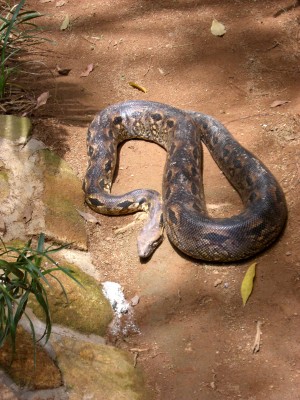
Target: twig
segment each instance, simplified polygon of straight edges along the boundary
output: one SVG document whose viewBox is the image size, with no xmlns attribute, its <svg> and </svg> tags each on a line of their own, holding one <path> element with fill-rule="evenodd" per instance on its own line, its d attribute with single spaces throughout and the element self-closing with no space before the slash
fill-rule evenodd
<svg viewBox="0 0 300 400">
<path fill-rule="evenodd" d="M 137 353 L 149 351 L 149 348 L 131 348 L 130 351 L 134 353 L 139 352 Z"/>
<path fill-rule="evenodd" d="M 265 50 L 266 51 L 272 50 L 274 48 L 280 45 L 281 44 L 277 41 L 275 41 L 274 44 Z"/>
<path fill-rule="evenodd" d="M 139 356 L 139 352 L 135 352 L 134 355 L 134 360 L 133 367 L 136 368 L 137 362 L 137 360 Z"/>
<path fill-rule="evenodd" d="M 151 60 L 152 62 L 153 54 L 152 56 L 151 54 L 150 59 L 149 65 L 144 75 L 143 74 L 144 78 L 149 72 L 152 66 Z"/>
<path fill-rule="evenodd" d="M 179 288 L 177 292 L 177 296 L 178 298 L 177 303 L 180 303 L 182 299 L 181 293 Z"/>
<path fill-rule="evenodd" d="M 155 358 L 159 355 L 163 354 L 163 352 L 158 352 L 160 353 L 157 353 L 151 356 L 151 358 Z"/>
<path fill-rule="evenodd" d="M 246 119 L 259 116 L 268 116 L 271 114 L 269 113 L 257 113 L 259 114 L 254 114 L 242 117 L 232 120 L 226 122 L 226 125 L 230 123 L 245 119 Z"/>
<path fill-rule="evenodd" d="M 130 351 L 131 352 L 134 354 L 134 361 L 133 366 L 135 369 L 137 364 L 137 360 L 138 358 L 140 353 L 149 351 L 149 348 L 131 348 Z"/>
<path fill-rule="evenodd" d="M 261 327 L 263 323 L 261 321 L 257 321 L 256 329 L 256 334 L 253 346 L 252 347 L 252 353 L 256 353 L 259 352 L 260 348 L 261 334 L 262 334 L 261 329 Z"/>
<path fill-rule="evenodd" d="M 96 43 L 90 40 L 86 37 L 83 35 L 80 36 L 89 43 L 93 45 L 96 45 Z"/>
<path fill-rule="evenodd" d="M 190 43 L 175 45 L 169 43 L 165 45 L 161 45 L 158 47 L 163 48 L 172 48 L 170 49 L 184 47 L 189 46 L 193 46 L 194 44 L 195 43 Z"/>
<path fill-rule="evenodd" d="M 294 3 L 289 6 L 282 8 L 280 8 L 277 12 L 273 14 L 274 19 L 275 18 L 286 12 L 287 12 L 299 6 L 300 6 L 300 0 L 296 0 Z"/>
</svg>

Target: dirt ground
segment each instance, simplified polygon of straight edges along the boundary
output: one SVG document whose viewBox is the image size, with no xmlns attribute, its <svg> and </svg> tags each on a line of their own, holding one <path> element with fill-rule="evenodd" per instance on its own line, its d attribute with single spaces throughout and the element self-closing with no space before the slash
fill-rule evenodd
<svg viewBox="0 0 300 400">
<path fill-rule="evenodd" d="M 300 7 L 292 8 L 293 0 L 185 0 L 148 1 L 144 0 L 43 1 L 27 0 L 28 6 L 45 14 L 41 21 L 46 30 L 44 35 L 54 41 L 33 57 L 46 65 L 43 74 L 36 76 L 33 88 L 38 95 L 48 89 L 51 95 L 47 104 L 34 112 L 34 134 L 71 164 L 81 179 L 84 175 L 87 161 L 85 141 L 87 127 L 96 112 L 110 104 L 131 99 L 146 99 L 170 104 L 179 108 L 204 112 L 218 118 L 246 148 L 253 152 L 270 168 L 284 189 L 289 209 L 289 219 L 284 234 L 274 246 L 255 258 L 258 263 L 254 291 L 246 306 L 241 306 L 240 285 L 250 261 L 226 265 L 208 264 L 183 257 L 171 246 L 167 238 L 147 263 L 141 263 L 137 255 L 136 238 L 143 221 L 139 221 L 117 236 L 115 230 L 134 221 L 134 216 L 110 217 L 95 214 L 102 225 L 89 225 L 89 251 L 104 280 L 112 280 L 121 284 L 128 299 L 138 294 L 140 301 L 134 309 L 135 321 L 141 333 L 128 332 L 127 337 L 119 337 L 115 344 L 126 349 L 138 349 L 137 364 L 143 368 L 147 383 L 155 399 L 223 400 L 227 399 L 262 400 L 300 400 L 300 344 L 299 340 L 300 256 L 300 203 L 299 199 L 300 179 L 299 141 L 300 121 Z M 112 193 L 122 193 L 140 186 L 160 190 L 165 154 L 157 145 L 141 141 L 129 141 L 121 147 L 119 170 Z M 213 216 L 229 215 L 240 210 L 240 200 L 205 151 L 205 192 L 209 210 Z M 214 18 L 223 23 L 228 31 L 223 37 L 214 37 L 209 29 Z M 260 351 L 254 355 L 252 351 L 258 321 L 263 322 Z M 147 88 L 147 93 L 140 92 L 129 85 L 131 80 Z M 58 75 L 56 66 L 71 69 L 68 76 Z M 79 77 L 91 62 L 95 69 L 86 77 Z M 59 30 L 67 14 L 71 24 L 65 31 Z M 277 107 L 270 107 L 275 100 L 288 102 Z"/>
</svg>

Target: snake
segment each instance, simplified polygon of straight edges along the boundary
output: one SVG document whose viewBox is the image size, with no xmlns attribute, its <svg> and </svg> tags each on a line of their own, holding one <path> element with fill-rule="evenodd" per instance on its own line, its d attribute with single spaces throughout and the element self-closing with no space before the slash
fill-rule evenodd
<svg viewBox="0 0 300 400">
<path fill-rule="evenodd" d="M 164 229 L 173 246 L 182 253 L 195 259 L 206 261 L 226 262 L 237 261 L 252 257 L 265 249 L 279 237 L 286 223 L 287 217 L 287 206 L 284 193 L 276 179 L 266 166 L 255 156 L 240 144 L 225 127 L 214 117 L 196 111 L 182 110 L 166 104 L 151 101 L 131 100 L 109 106 L 98 113 L 89 126 L 87 136 L 88 165 L 83 183 L 86 204 L 96 212 L 108 215 L 120 215 L 143 211 L 148 213 L 147 220 L 138 235 L 137 245 L 139 258 L 149 258 L 162 241 Z M 118 157 L 118 144 L 131 139 L 142 139 L 156 143 L 166 150 L 166 158 L 162 186 L 162 195 L 157 191 L 150 189 L 137 189 L 121 195 L 112 195 L 111 190 Z M 242 200 L 243 208 L 239 214 L 221 218 L 212 218 L 208 212 L 204 194 L 203 171 L 203 143 L 216 163 Z"/>
</svg>

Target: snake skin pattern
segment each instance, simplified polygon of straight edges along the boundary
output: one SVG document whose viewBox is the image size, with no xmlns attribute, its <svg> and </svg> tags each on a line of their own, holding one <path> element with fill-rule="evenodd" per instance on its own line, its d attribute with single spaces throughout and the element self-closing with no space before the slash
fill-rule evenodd
<svg viewBox="0 0 300 400">
<path fill-rule="evenodd" d="M 96 115 L 88 130 L 87 145 L 89 162 L 83 186 L 88 205 L 97 212 L 105 214 L 125 214 L 142 210 L 148 212 L 149 217 L 138 237 L 138 252 L 140 257 L 148 257 L 162 241 L 163 226 L 172 244 L 184 253 L 194 258 L 209 261 L 227 262 L 239 260 L 250 257 L 261 251 L 273 242 L 281 232 L 285 224 L 287 216 L 287 209 L 283 191 L 270 171 L 255 157 L 238 143 L 223 125 L 211 116 L 191 111 L 185 111 L 160 103 L 145 101 L 130 101 L 110 106 Z M 117 156 L 117 147 L 122 141 L 137 138 L 152 141 L 166 149 L 167 155 L 163 179 L 162 200 L 160 194 L 154 190 L 138 189 L 119 196 L 114 196 L 110 193 Z M 213 158 L 242 199 L 244 210 L 238 215 L 227 218 L 210 218 L 207 212 L 204 196 L 202 174 L 202 142 L 206 145 Z"/>
</svg>

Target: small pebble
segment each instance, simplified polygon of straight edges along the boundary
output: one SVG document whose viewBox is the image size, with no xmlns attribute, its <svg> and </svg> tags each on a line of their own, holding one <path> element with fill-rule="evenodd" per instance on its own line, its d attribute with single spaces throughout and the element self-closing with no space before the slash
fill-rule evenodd
<svg viewBox="0 0 300 400">
<path fill-rule="evenodd" d="M 292 254 L 289 250 L 287 253 L 286 251 L 286 256 L 290 256 Z"/>
<path fill-rule="evenodd" d="M 228 288 L 229 287 L 229 283 L 225 282 L 224 284 L 224 288 Z"/>
<path fill-rule="evenodd" d="M 137 305 L 138 304 L 140 299 L 138 295 L 136 295 L 131 299 L 130 303 L 133 307 Z"/>
<path fill-rule="evenodd" d="M 216 287 L 220 285 L 220 283 L 221 285 L 223 281 L 221 279 L 217 279 L 214 283 L 214 287 Z"/>
</svg>

